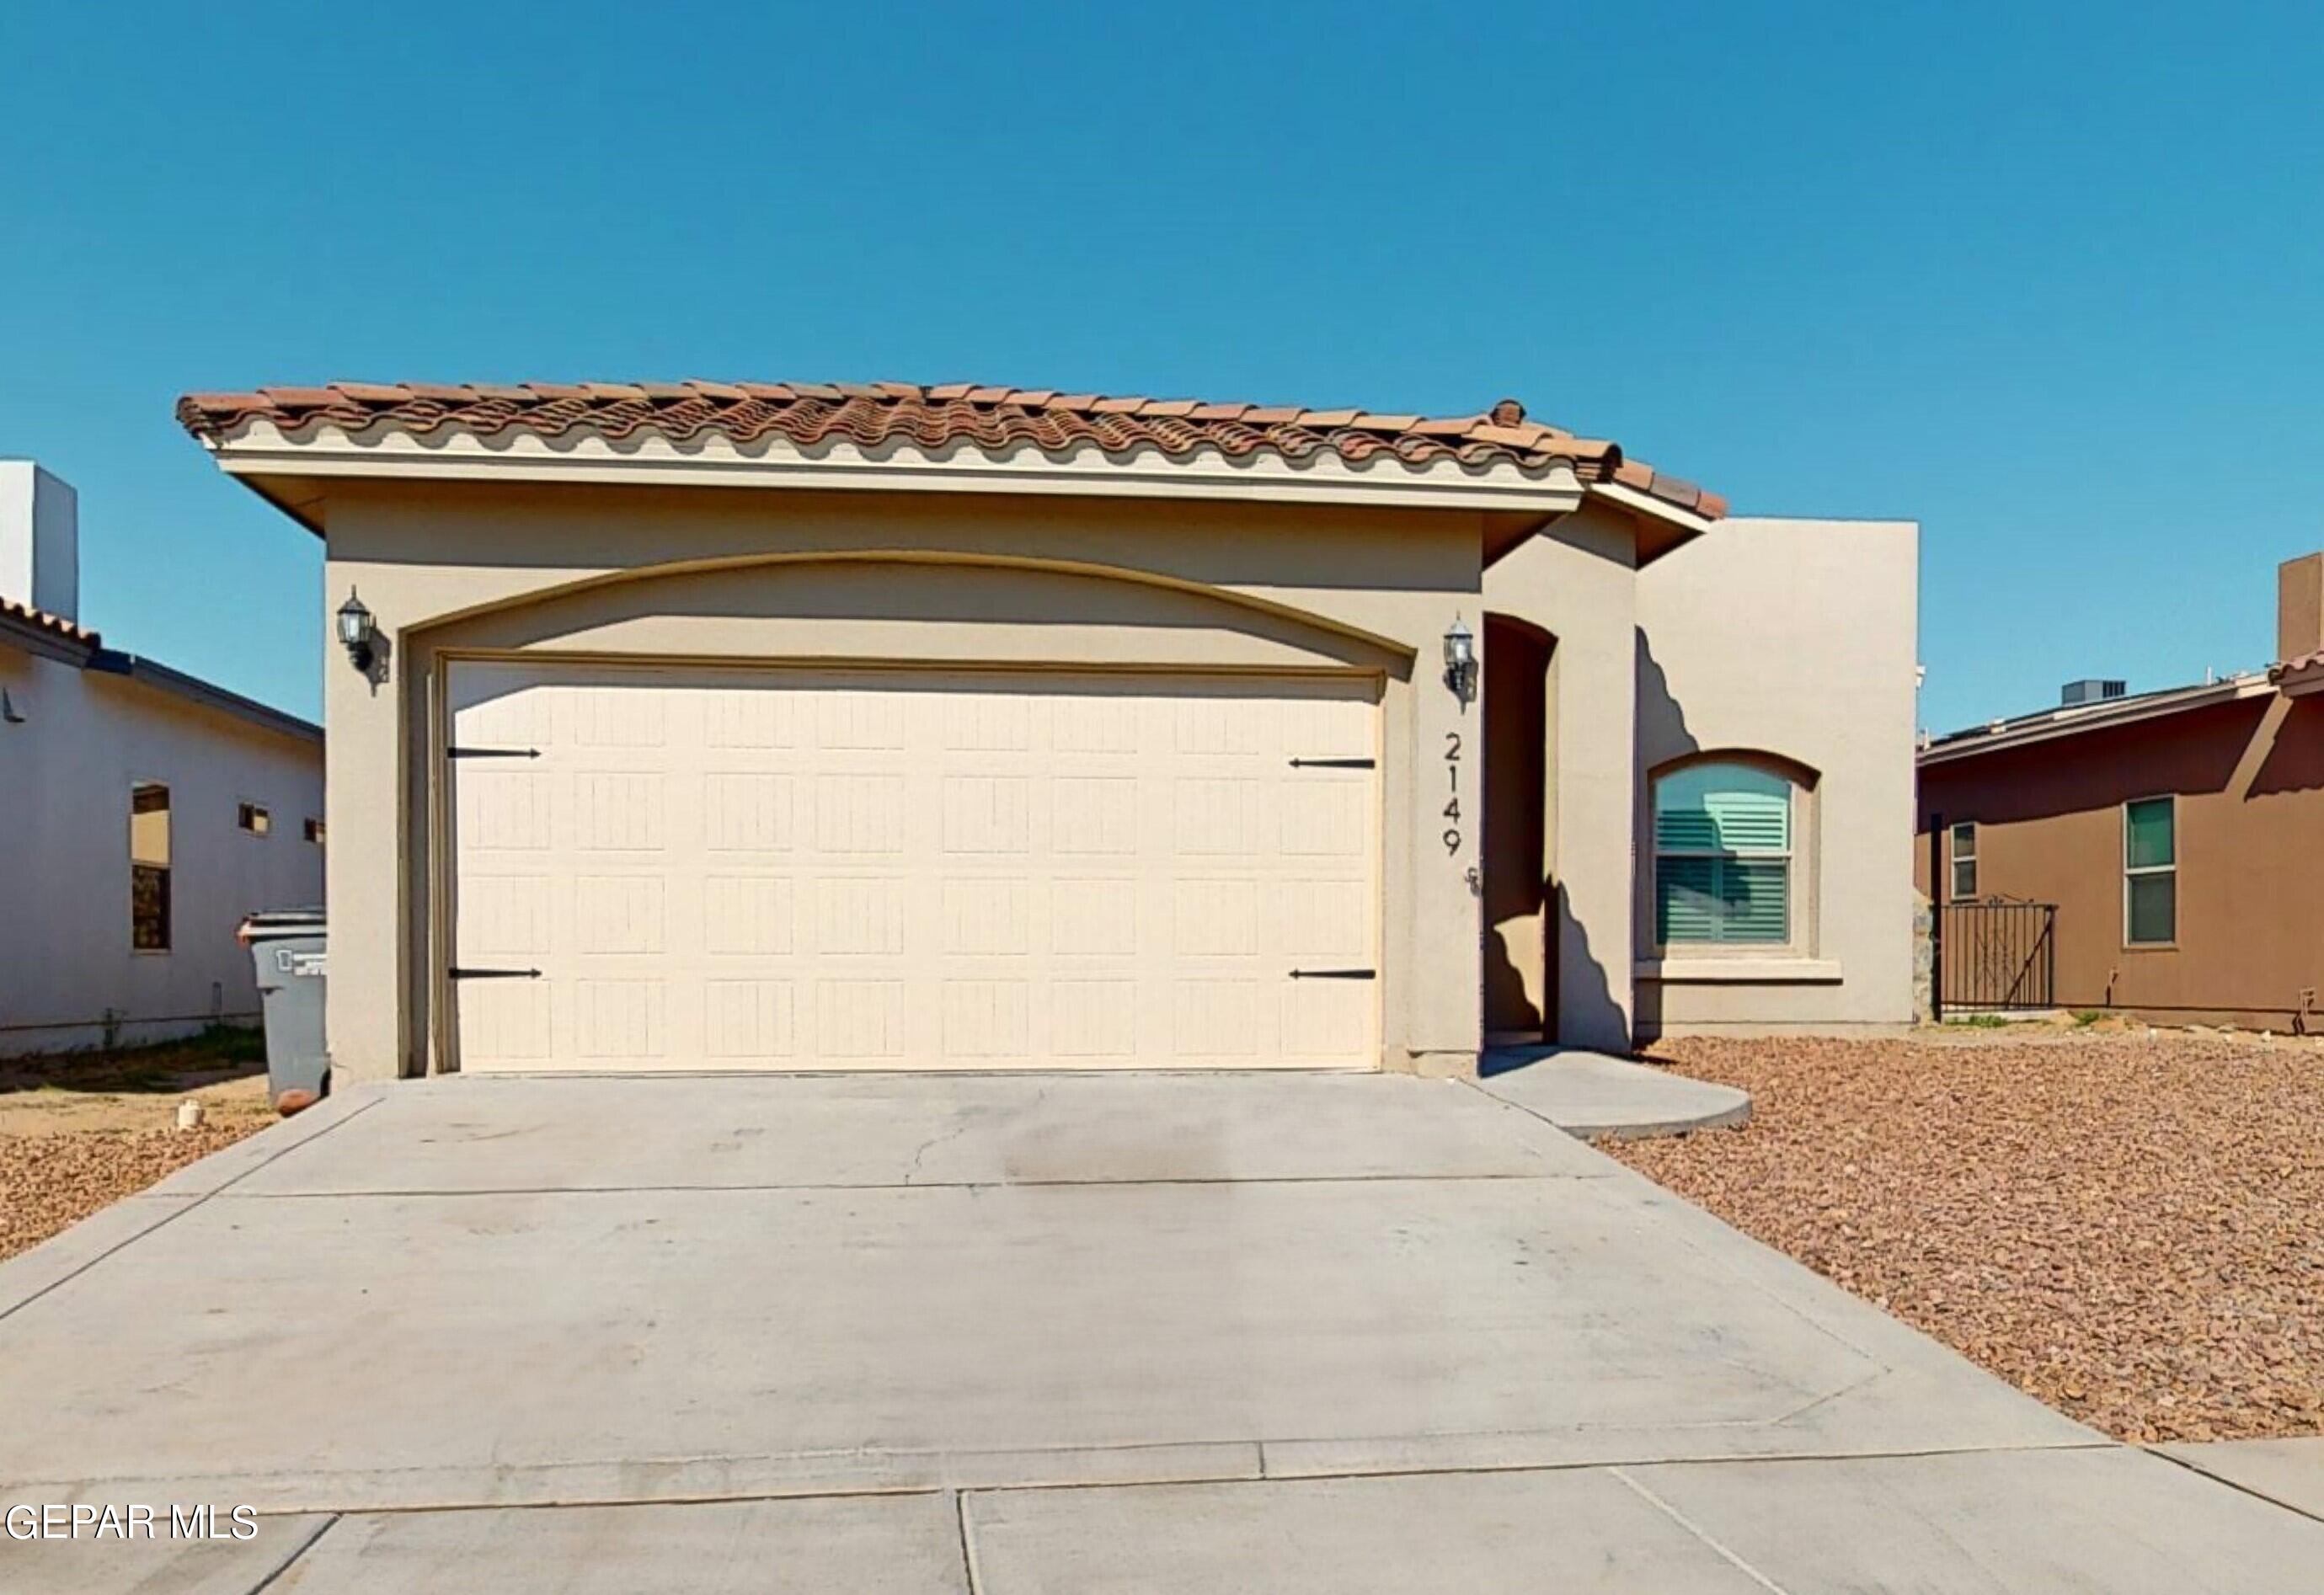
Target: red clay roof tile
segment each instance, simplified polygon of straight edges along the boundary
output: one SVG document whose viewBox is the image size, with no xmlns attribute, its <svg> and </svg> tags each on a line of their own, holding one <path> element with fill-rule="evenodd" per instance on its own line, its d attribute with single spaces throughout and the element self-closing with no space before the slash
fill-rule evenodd
<svg viewBox="0 0 2324 1595">
<path fill-rule="evenodd" d="M 287 410 L 298 410 L 327 408 L 340 402 L 347 397 L 340 388 L 326 387 L 271 387 L 260 389 L 260 392 L 272 407 Z"/>
<path fill-rule="evenodd" d="M 806 447 L 839 436 L 869 447 L 898 439 L 933 448 L 960 443 L 996 451 L 1028 446 L 1054 455 L 1088 445 L 1116 454 L 1148 447 L 1177 458 L 1208 447 L 1234 458 L 1268 451 L 1295 460 L 1330 451 L 1352 461 L 1388 451 L 1415 468 L 1451 462 L 1477 468 L 1512 464 L 1531 471 L 1565 464 L 1586 482 L 1618 482 L 1711 519 L 1725 513 L 1724 500 L 1624 456 L 1618 446 L 1531 421 L 1515 401 L 1503 400 L 1488 413 L 1436 418 L 1345 409 L 1320 410 L 948 383 L 927 387 L 899 383 L 825 384 L 692 382 L 686 383 L 479 385 L 349 383 L 189 394 L 179 401 L 179 419 L 196 437 L 217 442 L 263 419 L 293 438 L 328 423 L 350 431 L 391 429 L 417 434 L 454 428 L 486 436 L 519 430 L 547 436 L 593 433 L 616 438 L 649 432 L 680 441 L 712 434 L 745 445 L 775 436 Z"/>
<path fill-rule="evenodd" d="M 91 648 L 98 646 L 101 640 L 97 632 L 65 617 L 0 596 L 0 616 L 29 623 L 39 630 Z"/>
</svg>

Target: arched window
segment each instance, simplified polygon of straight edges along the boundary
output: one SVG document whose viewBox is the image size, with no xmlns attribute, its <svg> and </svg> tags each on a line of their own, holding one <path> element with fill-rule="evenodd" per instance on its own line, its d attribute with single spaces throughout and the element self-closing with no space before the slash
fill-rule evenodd
<svg viewBox="0 0 2324 1595">
<path fill-rule="evenodd" d="M 1730 761 L 1690 763 L 1657 777 L 1653 783 L 1655 939 L 1659 945 L 1783 945 L 1794 942 L 1795 838 L 1802 788 L 1796 780 L 1769 765 Z"/>
</svg>

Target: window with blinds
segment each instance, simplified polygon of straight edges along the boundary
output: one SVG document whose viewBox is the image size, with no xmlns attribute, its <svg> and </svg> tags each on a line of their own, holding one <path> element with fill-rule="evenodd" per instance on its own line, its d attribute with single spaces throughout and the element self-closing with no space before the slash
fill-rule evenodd
<svg viewBox="0 0 2324 1595">
<path fill-rule="evenodd" d="M 1794 785 L 1781 775 L 1748 764 L 1717 763 L 1691 766 L 1659 778 L 1653 787 L 1656 939 L 1664 945 L 1695 944 L 1784 945 L 1790 938 L 1790 890 L 1793 854 Z"/>
</svg>

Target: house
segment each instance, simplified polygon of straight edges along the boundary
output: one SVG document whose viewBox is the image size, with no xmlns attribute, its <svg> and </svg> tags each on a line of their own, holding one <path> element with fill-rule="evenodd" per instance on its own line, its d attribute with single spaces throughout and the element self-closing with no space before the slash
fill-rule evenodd
<svg viewBox="0 0 2324 1595">
<path fill-rule="evenodd" d="M 2075 683 L 2060 705 L 1932 740 L 1918 755 L 1923 889 L 1936 859 L 1936 892 L 1952 905 L 2002 899 L 2037 905 L 2051 939 L 2033 966 L 2025 937 L 1997 946 L 1989 927 L 2011 913 L 1956 908 L 1945 917 L 1947 988 L 1957 1003 L 2020 996 L 2069 1009 L 2122 1009 L 2169 1022 L 2221 1023 L 2276 1030 L 2316 1028 L 2319 988 L 2324 988 L 2324 552 L 2282 564 L 2278 574 L 2276 664 L 2268 669 L 2130 696 L 2119 682 Z"/>
<path fill-rule="evenodd" d="M 71 487 L 29 461 L 0 461 L 0 898 L 12 906 L 0 921 L 0 1053 L 19 1054 L 169 1037 L 220 1019 L 254 1019 L 259 1004 L 250 955 L 235 939 L 240 919 L 254 909 L 311 905 L 323 900 L 323 736 L 318 727 L 146 659 L 115 650 L 78 622 L 78 503 Z"/>
<path fill-rule="evenodd" d="M 1448 419 L 950 385 L 691 383 L 355 384 L 189 395 L 178 414 L 221 467 L 321 536 L 346 660 L 327 672 L 333 1066 L 361 1079 L 475 1070 L 1323 1066 L 1471 1073 L 1489 1037 L 1620 1048 L 1664 1030 L 1897 1025 L 1911 1015 L 1910 823 L 1916 532 L 1911 525 L 1729 518 L 1719 499 L 1597 441 L 1535 422 L 1516 401 Z"/>
</svg>

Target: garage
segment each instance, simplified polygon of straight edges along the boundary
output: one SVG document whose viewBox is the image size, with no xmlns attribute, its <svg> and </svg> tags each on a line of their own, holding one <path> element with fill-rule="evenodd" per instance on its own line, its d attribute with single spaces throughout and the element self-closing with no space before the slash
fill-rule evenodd
<svg viewBox="0 0 2324 1595">
<path fill-rule="evenodd" d="M 444 748 L 449 794 L 448 991 L 457 1066 L 469 1071 L 1376 1067 L 1379 1062 L 1379 678 L 1358 671 L 1195 674 L 941 668 L 744 669 L 468 659 L 448 661 Z"/>
</svg>

